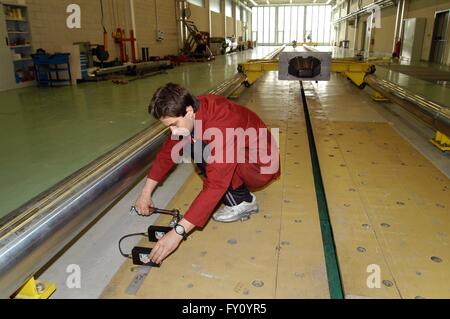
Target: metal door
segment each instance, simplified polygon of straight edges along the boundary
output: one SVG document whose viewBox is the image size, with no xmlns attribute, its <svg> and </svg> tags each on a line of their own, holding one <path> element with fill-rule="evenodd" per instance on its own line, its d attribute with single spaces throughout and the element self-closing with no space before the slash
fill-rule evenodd
<svg viewBox="0 0 450 319">
<path fill-rule="evenodd" d="M 430 55 L 430 62 L 432 62 L 440 64 L 444 64 L 448 45 L 449 19 L 450 15 L 450 11 L 444 11 L 442 12 L 437 12 L 435 16 L 435 21 L 434 26 L 433 37 Z"/>
</svg>

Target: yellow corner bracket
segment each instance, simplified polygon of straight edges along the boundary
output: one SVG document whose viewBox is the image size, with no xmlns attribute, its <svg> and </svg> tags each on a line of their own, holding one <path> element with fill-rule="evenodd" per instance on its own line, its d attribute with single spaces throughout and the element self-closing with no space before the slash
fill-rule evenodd
<svg viewBox="0 0 450 319">
<path fill-rule="evenodd" d="M 374 92 L 371 96 L 372 99 L 377 102 L 390 102 L 390 100 L 385 97 L 380 93 L 378 91 L 374 91 Z"/>
<path fill-rule="evenodd" d="M 430 142 L 442 151 L 450 151 L 450 138 L 446 135 L 438 131 L 436 132 L 436 136 L 435 138 L 430 140 Z"/>
<path fill-rule="evenodd" d="M 238 68 L 239 72 L 246 74 L 247 79 L 244 84 L 248 87 L 257 81 L 265 72 L 272 71 L 278 71 L 278 60 L 251 60 L 244 63 L 241 63 Z"/>
<path fill-rule="evenodd" d="M 14 298 L 15 299 L 48 299 L 56 290 L 56 286 L 54 283 L 42 282 L 36 281 L 33 276 L 26 284 L 22 286 L 22 287 Z"/>
<path fill-rule="evenodd" d="M 365 80 L 366 75 L 375 73 L 376 70 L 374 65 L 370 63 L 364 62 L 359 62 L 351 60 L 345 59 L 333 59 L 332 64 L 332 69 L 331 67 L 332 72 L 341 73 L 345 76 L 361 89 L 364 89 L 366 85 Z"/>
</svg>

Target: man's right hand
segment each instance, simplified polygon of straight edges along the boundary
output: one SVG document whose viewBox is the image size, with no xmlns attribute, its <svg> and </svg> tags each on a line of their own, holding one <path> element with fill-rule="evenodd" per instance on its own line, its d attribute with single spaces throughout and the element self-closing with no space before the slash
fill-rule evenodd
<svg viewBox="0 0 450 319">
<path fill-rule="evenodd" d="M 136 201 L 135 208 L 139 216 L 150 216 L 153 212 L 152 207 L 154 207 L 154 204 L 152 200 L 152 194 L 154 190 L 157 186 L 158 182 L 153 180 L 149 178 L 147 178 L 146 183 L 144 187 L 138 200 Z"/>
<path fill-rule="evenodd" d="M 154 203 L 153 202 L 150 195 L 142 193 L 135 205 L 135 207 L 139 215 L 144 216 L 150 216 L 153 212 Z"/>
</svg>

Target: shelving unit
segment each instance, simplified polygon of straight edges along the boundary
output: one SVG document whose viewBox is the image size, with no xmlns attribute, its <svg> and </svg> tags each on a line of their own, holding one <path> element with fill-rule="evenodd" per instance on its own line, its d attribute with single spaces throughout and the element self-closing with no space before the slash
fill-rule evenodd
<svg viewBox="0 0 450 319">
<path fill-rule="evenodd" d="M 6 25 L 6 33 L 7 45 L 11 52 L 11 59 L 13 66 L 15 81 L 21 87 L 28 83 L 30 85 L 35 83 L 35 75 L 33 63 L 31 56 L 32 52 L 31 37 L 28 15 L 28 9 L 26 5 L 2 3 L 4 18 Z"/>
</svg>

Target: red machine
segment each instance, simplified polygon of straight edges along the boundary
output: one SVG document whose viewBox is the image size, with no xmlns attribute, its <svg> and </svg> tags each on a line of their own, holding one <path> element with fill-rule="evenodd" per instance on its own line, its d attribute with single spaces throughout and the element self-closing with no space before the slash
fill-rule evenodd
<svg viewBox="0 0 450 319">
<path fill-rule="evenodd" d="M 127 53 L 126 46 L 126 42 L 130 42 L 131 46 L 132 62 L 135 63 L 137 62 L 136 57 L 136 39 L 134 36 L 134 31 L 130 29 L 130 36 L 129 38 L 125 38 L 125 30 L 123 29 L 117 28 L 116 32 L 111 33 L 113 38 L 114 38 L 115 42 L 119 44 L 120 52 L 120 59 L 122 63 L 127 62 L 129 62 L 129 57 Z"/>
</svg>

